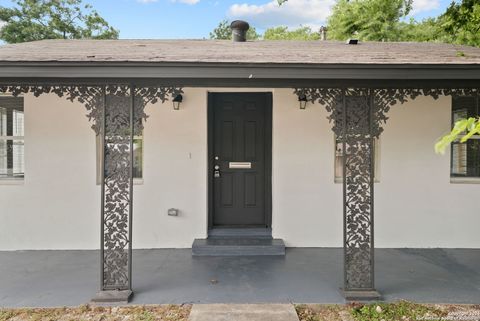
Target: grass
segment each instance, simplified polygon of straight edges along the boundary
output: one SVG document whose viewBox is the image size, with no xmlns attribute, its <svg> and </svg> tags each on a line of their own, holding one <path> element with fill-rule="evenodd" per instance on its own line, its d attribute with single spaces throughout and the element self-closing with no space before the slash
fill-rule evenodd
<svg viewBox="0 0 480 321">
<path fill-rule="evenodd" d="M 191 306 L 185 305 L 132 306 L 124 307 L 97 307 L 85 305 L 74 308 L 61 308 L 29 309 L 25 308 L 19 309 L 0 309 L 0 321 L 22 321 L 26 320 L 31 321 L 187 321 Z"/>
<path fill-rule="evenodd" d="M 299 317 L 300 321 L 408 321 L 427 320 L 431 321 L 464 320 L 478 320 L 480 317 L 480 305 L 428 305 L 420 304 L 404 301 L 400 301 L 395 303 L 350 304 L 348 305 L 297 305 L 296 310 Z"/>
<path fill-rule="evenodd" d="M 444 314 L 442 311 L 432 306 L 423 305 L 405 301 L 401 301 L 393 304 L 380 303 L 353 307 L 351 313 L 355 320 L 360 321 L 379 321 L 414 320 L 426 319 L 431 320 L 439 320 Z"/>
</svg>

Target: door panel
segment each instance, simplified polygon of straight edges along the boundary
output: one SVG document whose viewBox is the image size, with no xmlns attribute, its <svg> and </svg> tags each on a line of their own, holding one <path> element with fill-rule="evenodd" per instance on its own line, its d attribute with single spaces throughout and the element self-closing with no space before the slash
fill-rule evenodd
<svg viewBox="0 0 480 321">
<path fill-rule="evenodd" d="M 211 112 L 210 123 L 211 146 L 210 161 L 212 179 L 211 196 L 212 204 L 211 227 L 220 226 L 244 227 L 255 226 L 267 227 L 270 219 L 270 208 L 269 204 L 271 196 L 269 181 L 271 177 L 271 95 L 266 93 L 217 93 L 209 95 Z M 232 168 L 231 162 L 247 162 L 251 164 L 250 168 Z M 214 175 L 217 169 L 219 175 Z"/>
</svg>

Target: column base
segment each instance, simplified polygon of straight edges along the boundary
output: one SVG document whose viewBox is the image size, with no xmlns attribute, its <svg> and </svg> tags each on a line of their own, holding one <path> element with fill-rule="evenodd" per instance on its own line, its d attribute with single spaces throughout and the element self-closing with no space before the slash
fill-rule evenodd
<svg viewBox="0 0 480 321">
<path fill-rule="evenodd" d="M 130 290 L 111 290 L 107 291 L 99 291 L 91 301 L 94 304 L 110 304 L 114 305 L 117 304 L 128 304 L 131 299 L 133 296 L 133 292 Z"/>
<path fill-rule="evenodd" d="M 341 291 L 344 297 L 347 301 L 369 301 L 380 300 L 381 298 L 381 294 L 377 291 L 375 289 L 369 290 L 347 290 L 341 289 Z"/>
</svg>

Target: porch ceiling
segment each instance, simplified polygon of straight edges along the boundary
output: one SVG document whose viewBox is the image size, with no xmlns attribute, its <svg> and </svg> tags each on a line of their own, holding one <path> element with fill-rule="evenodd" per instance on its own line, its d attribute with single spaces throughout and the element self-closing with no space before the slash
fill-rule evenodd
<svg viewBox="0 0 480 321">
<path fill-rule="evenodd" d="M 19 44 L 0 46 L 0 83 L 6 84 L 69 83 L 131 83 L 155 85 L 259 87 L 346 86 L 437 87 L 441 86 L 480 87 L 480 48 L 434 43 L 387 43 L 367 42 L 356 45 L 347 45 L 341 42 L 260 41 L 241 43 L 226 41 L 196 40 L 48 40 Z"/>
</svg>

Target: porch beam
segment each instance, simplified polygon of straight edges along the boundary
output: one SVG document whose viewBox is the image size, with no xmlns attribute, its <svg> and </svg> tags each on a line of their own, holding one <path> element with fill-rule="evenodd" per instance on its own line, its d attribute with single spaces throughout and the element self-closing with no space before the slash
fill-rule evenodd
<svg viewBox="0 0 480 321">
<path fill-rule="evenodd" d="M 245 84 L 252 83 L 258 80 L 280 80 L 284 81 L 301 80 L 325 80 L 329 81 L 336 80 L 402 80 L 406 81 L 417 80 L 480 80 L 480 64 L 474 64 L 341 64 L 306 64 L 244 63 L 240 64 L 230 63 L 168 63 L 102 62 L 1 62 L 2 78 L 7 79 L 69 79 L 73 80 L 82 79 L 123 79 L 167 80 L 176 79 L 182 80 L 199 79 L 200 74 L 203 81 L 224 79 L 225 80 L 243 80 Z"/>
</svg>

